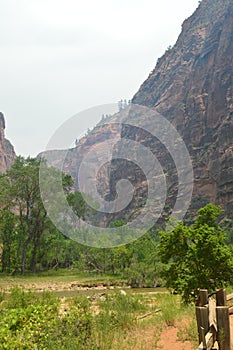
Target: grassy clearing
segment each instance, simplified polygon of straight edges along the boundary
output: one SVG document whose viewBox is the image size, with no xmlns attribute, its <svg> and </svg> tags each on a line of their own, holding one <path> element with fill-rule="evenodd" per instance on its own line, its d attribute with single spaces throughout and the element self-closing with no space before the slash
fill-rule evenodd
<svg viewBox="0 0 233 350">
<path fill-rule="evenodd" d="M 155 349 L 162 330 L 168 326 L 178 325 L 181 319 L 191 320 L 194 315 L 194 307 L 183 307 L 178 296 L 167 294 L 132 293 L 117 291 L 98 293 L 91 295 L 81 295 L 59 298 L 52 292 L 35 293 L 31 291 L 26 291 L 22 288 L 14 287 L 11 292 L 6 294 L 2 291 L 0 295 L 0 349 L 7 350 L 56 349 L 115 350 L 121 349 L 130 350 L 134 349 L 141 350 L 150 350 Z M 186 333 L 188 338 L 193 337 L 193 333 L 189 332 L 189 328 L 179 331 L 182 336 Z"/>
</svg>

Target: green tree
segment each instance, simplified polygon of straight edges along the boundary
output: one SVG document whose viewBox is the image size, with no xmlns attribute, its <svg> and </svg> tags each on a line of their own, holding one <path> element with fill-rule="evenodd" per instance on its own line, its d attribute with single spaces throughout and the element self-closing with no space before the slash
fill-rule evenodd
<svg viewBox="0 0 233 350">
<path fill-rule="evenodd" d="M 16 220 L 15 215 L 11 212 L 9 210 L 5 209 L 6 210 L 1 210 L 0 215 L 0 238 L 2 253 L 1 252 L 2 258 L 1 257 L 2 265 L 2 272 L 10 272 L 12 268 L 15 268 L 16 258 L 16 243 L 18 236 L 17 237 L 16 226 Z"/>
<path fill-rule="evenodd" d="M 72 208 L 75 213 L 80 219 L 85 220 L 85 218 L 87 214 L 88 208 L 86 203 L 81 193 L 82 192 L 75 192 L 73 193 L 69 193 L 67 197 L 67 200 L 69 204 Z"/>
<path fill-rule="evenodd" d="M 18 157 L 12 167 L 2 178 L 6 185 L 5 190 L 6 190 L 5 205 L 14 210 L 18 218 L 18 231 L 22 234 L 21 259 L 21 274 L 23 275 L 25 271 L 27 255 L 30 244 L 32 245 L 31 266 L 34 270 L 37 249 L 41 235 L 45 227 L 46 217 L 46 211 L 45 211 L 40 197 L 39 180 L 39 168 L 40 162 L 37 160 L 29 157 L 25 159 L 22 157 Z"/>
<path fill-rule="evenodd" d="M 207 288 L 212 291 L 227 285 L 233 281 L 233 261 L 230 249 L 226 244 L 226 236 L 217 222 L 217 220 L 222 212 L 221 208 L 208 203 L 208 205 L 198 211 L 198 215 L 193 225 L 187 226 L 181 222 L 170 232 L 160 232 L 160 242 L 158 248 L 158 253 L 162 263 L 167 264 L 164 268 L 163 272 L 163 276 L 166 280 L 167 287 L 174 288 L 177 292 L 181 294 L 184 301 L 189 302 L 196 296 L 199 288 Z"/>
<path fill-rule="evenodd" d="M 31 271 L 35 272 L 38 256 L 38 252 L 42 242 L 42 236 L 45 231 L 51 230 L 51 222 L 47 217 L 47 213 L 43 205 L 41 198 L 39 183 L 39 177 L 40 161 L 29 157 L 25 159 L 22 157 L 18 157 L 10 170 L 0 177 L 0 187 L 2 190 L 0 197 L 0 206 L 2 209 L 1 214 L 3 210 L 10 210 L 15 213 L 15 217 L 17 221 L 18 254 L 21 258 L 21 265 L 20 263 L 21 274 L 24 275 L 26 267 L 29 267 Z M 68 175 L 63 174 L 63 185 L 65 193 L 68 194 L 73 183 L 72 178 Z M 48 182 L 53 174 L 57 174 L 58 170 L 52 168 L 48 168 Z M 4 238 L 9 231 L 5 225 L 2 232 L 4 232 Z M 10 217 L 8 214 L 8 224 L 10 224 Z"/>
</svg>

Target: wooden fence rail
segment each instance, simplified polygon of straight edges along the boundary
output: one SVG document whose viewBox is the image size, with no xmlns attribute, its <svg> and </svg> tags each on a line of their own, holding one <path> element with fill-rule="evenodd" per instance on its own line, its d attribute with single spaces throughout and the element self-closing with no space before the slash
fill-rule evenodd
<svg viewBox="0 0 233 350">
<path fill-rule="evenodd" d="M 233 293 L 227 296 L 225 289 L 221 289 L 217 291 L 208 295 L 208 290 L 200 290 L 199 298 L 196 304 L 196 317 L 198 330 L 199 342 L 199 346 L 197 350 L 230 350 L 230 320 L 229 315 L 233 313 L 233 306 L 231 307 L 227 306 L 227 301 L 232 300 L 233 298 Z"/>
</svg>

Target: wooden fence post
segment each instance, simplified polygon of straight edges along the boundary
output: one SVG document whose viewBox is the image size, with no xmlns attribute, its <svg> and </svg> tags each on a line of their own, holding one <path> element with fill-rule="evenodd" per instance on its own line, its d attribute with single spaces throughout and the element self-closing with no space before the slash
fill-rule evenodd
<svg viewBox="0 0 233 350">
<path fill-rule="evenodd" d="M 208 304 L 208 290 L 206 289 L 202 289 L 199 291 L 200 305 L 201 306 L 206 306 L 204 305 Z"/>
<path fill-rule="evenodd" d="M 203 340 L 202 335 L 203 337 L 203 329 L 205 334 L 208 332 L 209 328 L 208 310 L 208 308 L 206 307 L 198 307 L 197 305 L 196 310 L 196 316 L 198 332 L 199 339 L 199 343 L 201 343 Z"/>
<path fill-rule="evenodd" d="M 226 306 L 218 306 L 216 307 L 217 321 L 217 326 L 218 330 L 217 334 L 217 338 L 220 350 L 230 350 L 230 325 L 229 312 L 229 308 Z"/>
<path fill-rule="evenodd" d="M 221 289 L 208 296 L 208 290 L 200 290 L 200 293 L 196 308 L 196 315 L 198 330 L 199 341 L 199 345 L 198 350 L 212 350 L 216 349 L 223 350 L 230 350 L 230 321 L 229 314 L 233 312 L 233 307 L 227 307 L 227 301 L 233 299 L 233 294 L 226 296 L 226 289 Z M 211 295 L 216 294 L 216 302 L 211 296 Z"/>
<path fill-rule="evenodd" d="M 226 306 L 227 300 L 226 294 L 226 290 L 225 289 L 221 289 L 217 291 L 216 294 L 216 298 L 217 306 Z"/>
</svg>

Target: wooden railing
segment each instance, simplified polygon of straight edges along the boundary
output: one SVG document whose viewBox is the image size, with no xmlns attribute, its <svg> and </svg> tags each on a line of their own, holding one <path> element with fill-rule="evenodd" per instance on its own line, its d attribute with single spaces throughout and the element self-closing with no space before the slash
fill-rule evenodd
<svg viewBox="0 0 233 350">
<path fill-rule="evenodd" d="M 205 349 L 208 350 L 230 350 L 230 320 L 229 315 L 233 313 L 233 307 L 227 306 L 227 301 L 233 299 L 233 293 L 227 296 L 225 289 L 221 289 L 208 295 L 208 290 L 200 290 L 199 295 L 198 301 L 196 303 L 196 317 L 198 330 L 199 342 L 199 346 L 197 350 Z"/>
</svg>

